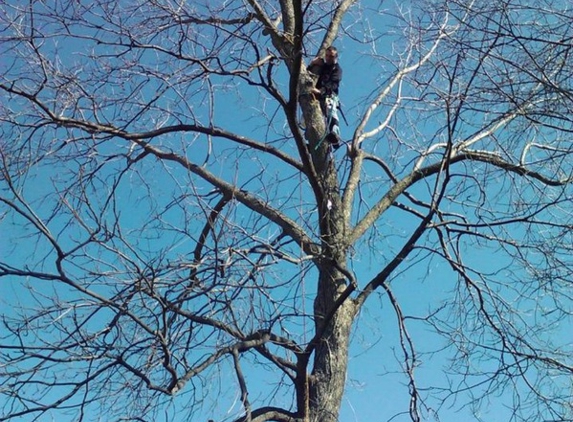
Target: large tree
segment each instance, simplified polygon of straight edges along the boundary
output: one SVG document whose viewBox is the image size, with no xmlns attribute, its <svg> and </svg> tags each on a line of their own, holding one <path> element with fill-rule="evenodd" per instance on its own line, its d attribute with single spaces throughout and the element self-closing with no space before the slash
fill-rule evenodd
<svg viewBox="0 0 573 422">
<path fill-rule="evenodd" d="M 476 419 L 494 403 L 497 420 L 571 420 L 573 287 L 571 181 L 573 168 L 572 13 L 568 0 L 431 1 L 397 5 L 376 0 L 169 0 L 5 1 L 0 4 L 0 280 L 2 292 L 2 330 L 0 334 L 0 420 L 117 420 L 338 421 L 344 396 L 372 373 L 379 375 L 373 390 L 365 389 L 363 402 L 398 396 L 393 406 L 379 404 L 376 420 L 446 420 L 454 412 Z M 339 48 L 344 72 L 342 98 L 350 125 L 347 145 L 335 152 L 324 139 L 325 123 L 306 64 L 333 43 Z M 355 405 L 354 420 L 374 420 Z"/>
</svg>

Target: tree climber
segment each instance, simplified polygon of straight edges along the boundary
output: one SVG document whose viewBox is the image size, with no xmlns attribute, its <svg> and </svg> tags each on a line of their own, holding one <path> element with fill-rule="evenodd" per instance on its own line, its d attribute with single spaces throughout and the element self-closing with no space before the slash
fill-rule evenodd
<svg viewBox="0 0 573 422">
<path fill-rule="evenodd" d="M 326 49 L 325 58 L 319 57 L 314 58 L 306 69 L 319 77 L 312 93 L 317 96 L 320 102 L 321 109 L 326 119 L 327 125 L 327 132 L 325 137 L 332 145 L 336 150 L 341 144 L 338 113 L 339 105 L 338 95 L 339 91 L 339 87 L 342 77 L 342 69 L 338 63 L 338 51 L 333 45 Z"/>
</svg>

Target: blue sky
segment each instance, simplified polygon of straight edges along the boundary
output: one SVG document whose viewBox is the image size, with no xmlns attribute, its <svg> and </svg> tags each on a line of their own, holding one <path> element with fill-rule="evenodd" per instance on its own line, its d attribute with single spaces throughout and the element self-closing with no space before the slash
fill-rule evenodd
<svg viewBox="0 0 573 422">
<path fill-rule="evenodd" d="M 206 194 L 211 188 L 175 164 L 147 158 L 120 175 L 130 145 L 115 139 L 99 144 L 84 133 L 72 132 L 78 136 L 61 154 L 47 155 L 43 165 L 32 167 L 27 177 L 18 180 L 24 196 L 66 249 L 87 238 L 85 227 L 70 222 L 81 197 L 68 196 L 70 208 L 54 213 L 57 195 L 50 201 L 43 199 L 45 194 L 63 189 L 82 170 L 103 166 L 96 179 L 86 179 L 84 187 L 93 199 L 79 210 L 86 226 L 92 228 L 101 222 L 112 224 L 116 218 L 122 223 L 126 244 L 111 244 L 126 253 L 126 258 L 114 251 L 88 247 L 78 258 L 82 264 L 95 257 L 97 269 L 127 277 L 123 272 L 133 263 L 143 264 L 146 259 L 174 262 L 193 249 L 202 204 L 193 194 Z M 76 72 L 87 91 L 107 92 L 101 116 L 113 122 L 126 121 L 141 101 L 153 98 L 157 84 L 167 89 L 164 97 L 159 97 L 152 112 L 142 111 L 142 118 L 131 124 L 132 131 L 157 126 L 170 111 L 169 125 L 192 116 L 204 125 L 212 111 L 216 125 L 260 141 L 265 140 L 294 155 L 296 151 L 276 105 L 258 90 L 235 78 L 238 88 L 223 85 L 223 78 L 212 78 L 214 102 L 186 78 L 192 66 L 182 65 L 172 74 L 179 85 L 169 86 L 150 82 L 125 104 L 114 104 L 114 99 L 122 97 L 140 82 L 138 64 L 169 74 L 168 64 L 148 52 L 126 72 L 109 70 L 115 59 L 105 59 L 87 73 L 79 63 L 89 63 L 92 51 L 99 56 L 112 47 L 59 37 L 47 40 L 46 52 L 59 54 L 53 67 Z M 346 392 L 340 413 L 340 421 L 408 421 L 408 379 L 402 373 L 403 359 L 396 316 L 386 294 L 381 292 L 372 296 L 359 316 L 353 335 Z M 415 372 L 423 397 L 430 383 L 441 388 L 466 386 L 459 376 L 447 374 L 460 357 L 452 351 L 439 353 L 448 341 L 432 332 L 422 319 L 436 310 L 469 313 L 461 327 L 479 323 L 461 283 L 448 265 L 427 251 L 437 243 L 433 233 L 420 240 L 420 247 L 391 277 L 391 287 L 405 313 L 421 366 Z M 404 41 L 401 33 L 393 29 L 395 5 L 365 0 L 345 21 L 346 30 L 365 36 L 358 40 L 341 33 L 336 41 L 344 74 L 340 97 L 349 125 L 342 124 L 342 137 L 349 140 L 372 98 L 393 74 Z M 209 171 L 280 205 L 298 222 L 312 227 L 316 216 L 309 205 L 303 212 L 295 208 L 308 202 L 309 192 L 296 173 L 282 163 L 220 140 L 185 132 L 158 140 L 159 144 L 184 154 L 199 165 L 207 159 Z M 411 171 L 416 148 L 441 141 L 444 112 L 416 102 L 395 120 L 412 133 L 398 140 L 388 130 L 364 142 L 363 148 L 384 157 L 397 175 Z M 360 241 L 349 262 L 361 285 L 375 276 L 401 246 L 418 220 L 398 208 L 386 212 L 375 234 Z M 510 284 L 527 277 L 527 270 L 519 269 L 504 251 L 484 240 L 459 244 L 468 267 L 485 268 L 490 273 L 495 292 L 527 308 L 535 320 L 537 304 L 549 298 L 525 297 Z M 225 387 L 236 382 L 230 363 L 223 363 L 217 381 L 204 385 L 213 389 L 200 412 L 181 411 L 180 405 L 194 399 L 191 385 L 172 399 L 166 398 L 165 416 L 157 415 L 155 420 L 174 422 L 187 421 L 226 420 L 240 412 L 240 399 Z M 54 254 L 47 241 L 27 237 L 31 225 L 12 213 L 0 219 L 0 261 L 54 272 L 53 259 L 41 259 Z M 429 399 L 424 420 L 445 422 L 479 420 L 495 422 L 509 420 L 514 397 L 509 389 L 493 394 L 479 410 L 461 406 L 472 398 L 464 393 L 458 401 L 452 397 L 439 408 Z M 296 273 L 301 267 L 282 265 L 263 282 L 279 298 L 294 291 L 306 294 L 307 300 L 292 300 L 292 306 L 302 305 L 310 313 L 315 280 L 313 271 L 299 280 L 300 285 L 277 288 L 272 284 Z M 13 304 L 36 307 L 22 279 L 6 278 L 0 284 L 4 316 L 11 316 Z M 65 130 L 49 128 L 29 139 L 17 137 L 17 133 L 4 132 L 27 148 L 50 149 L 72 140 Z M 255 239 L 278 235 L 277 229 L 260 224 L 239 205 L 226 211 L 235 223 L 232 234 L 241 234 L 241 228 L 252 229 Z M 367 164 L 362 191 L 365 208 L 391 185 L 379 166 Z M 28 278 L 32 291 L 89 308 L 89 301 L 60 286 Z M 269 379 L 261 369 L 253 369 L 245 375 L 253 387 L 250 399 L 260 406 L 281 379 Z M 522 191 L 508 189 L 500 177 L 501 183 L 488 185 L 486 195 L 501 213 L 512 209 L 511 195 L 519 195 Z M 469 211 L 478 202 L 476 190 L 468 188 L 450 201 L 446 210 L 453 214 Z M 85 268 L 68 266 L 67 270 L 99 292 L 108 293 L 109 286 L 91 279 Z M 556 344 L 571 345 L 571 325 L 563 324 L 551 338 Z M 414 187 L 410 193 L 427 200 L 433 189 L 433 178 Z M 348 160 L 342 148 L 333 155 L 343 179 L 348 169 Z M 469 361 L 469 365 L 487 371 L 495 370 L 496 364 L 487 357 Z M 309 325 L 299 327 L 295 318 L 284 329 L 299 328 L 295 335 L 299 340 L 308 336 Z M 455 171 L 473 173 L 476 179 L 486 178 L 483 166 L 459 168 Z M 525 227 L 507 226 L 518 241 L 529 236 Z M 284 404 L 293 400 L 279 387 L 273 403 Z M 277 85 L 285 92 L 288 82 L 283 69 L 276 72 Z M 54 103 L 55 108 L 66 113 L 64 89 Z M 111 87 L 104 78 L 106 74 L 126 80 Z M 77 421 L 77 413 L 66 412 L 56 420 Z M 474 329 L 486 344 L 495 339 L 478 328 Z M 458 131 L 460 136 L 473 132 L 472 121 Z M 567 209 L 542 217 L 567 218 Z M 382 120 L 392 103 L 382 104 L 378 118 Z M 388 7 L 388 12 L 376 19 L 371 11 Z M 104 311 L 93 327 L 109 317 Z M 476 389 L 478 394 L 490 386 L 487 382 Z M 523 199 L 533 198 L 535 191 L 529 191 Z M 40 421 L 51 420 L 52 415 L 40 417 Z M 309 47 L 308 61 L 316 48 Z M 286 248 L 295 255 L 296 246 Z M 126 397 L 116 396 L 119 405 Z M 29 68 L 29 76 L 39 77 Z M 315 33 L 314 46 L 321 33 Z"/>
</svg>

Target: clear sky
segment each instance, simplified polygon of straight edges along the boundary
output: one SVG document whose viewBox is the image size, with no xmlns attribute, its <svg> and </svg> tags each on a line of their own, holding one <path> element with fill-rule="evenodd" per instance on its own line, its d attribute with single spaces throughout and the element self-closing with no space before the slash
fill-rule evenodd
<svg viewBox="0 0 573 422">
<path fill-rule="evenodd" d="M 32 166 L 28 176 L 19 179 L 19 189 L 66 250 L 86 238 L 85 226 L 66 224 L 74 210 L 73 193 L 60 215 L 52 202 L 42 200 L 47 192 L 58 192 L 84 170 L 100 164 L 103 169 L 94 180 L 86 180 L 84 188 L 94 199 L 80 213 L 87 226 L 96 225 L 100 213 L 107 215 L 102 222 L 122 221 L 124 235 L 132 244 L 114 244 L 126 257 L 114 250 L 88 249 L 77 267 L 67 266 L 68 273 L 91 279 L 82 267 L 93 258 L 93 267 L 106 274 L 122 271 L 127 261 L 163 260 L 171 264 L 194 248 L 194 237 L 202 225 L 201 212 L 187 215 L 185 209 L 199 209 L 201 204 L 193 195 L 207 193 L 210 188 L 173 163 L 148 157 L 120 176 L 129 144 L 113 139 L 99 146 L 85 133 L 73 140 L 78 150 L 58 149 L 69 140 L 63 128 L 48 129 L 29 139 L 3 128 L 0 146 L 11 155 L 14 151 L 7 143 L 19 142 L 33 154 L 53 147 L 55 160 L 47 153 L 44 166 Z M 128 120 L 139 102 L 158 96 L 150 112 L 146 110 L 128 126 L 132 132 L 186 121 L 191 116 L 203 124 L 212 112 L 215 125 L 261 142 L 265 141 L 294 156 L 296 150 L 275 104 L 262 91 L 238 79 L 238 89 L 224 85 L 225 77 L 211 77 L 213 98 L 196 91 L 197 81 L 189 82 L 186 63 L 177 68 L 162 67 L 161 56 L 146 52 L 133 64 L 134 56 L 104 59 L 91 69 L 77 64 L 91 62 L 91 53 L 101 58 L 114 47 L 90 42 L 80 36 L 99 32 L 97 28 L 72 27 L 71 32 L 79 36 L 73 39 L 59 35 L 45 39 L 44 52 L 59 56 L 51 63 L 56 70 L 73 70 L 86 85 L 69 87 L 102 93 L 106 107 L 92 111 L 114 123 Z M 449 266 L 426 249 L 438 244 L 434 233 L 422 238 L 419 248 L 391 275 L 391 288 L 401 307 L 417 352 L 416 378 L 421 396 L 448 397 L 449 390 L 475 386 L 475 398 L 494 386 L 485 377 L 465 378 L 450 373 L 464 351 L 444 350 L 450 340 L 435 333 L 437 329 L 451 329 L 450 336 L 462 335 L 446 324 L 459 317 L 461 329 L 480 323 L 472 313 L 471 298 Z M 384 292 L 373 295 L 358 317 L 352 340 L 346 390 L 339 420 L 343 422 L 408 421 L 408 379 L 403 373 L 404 360 L 396 313 Z M 340 96 L 347 123 L 341 123 L 342 138 L 350 141 L 362 115 L 399 66 L 405 35 L 395 29 L 398 9 L 406 12 L 409 2 L 398 5 L 372 0 L 365 0 L 349 14 L 336 41 L 344 74 Z M 284 205 L 284 210 L 302 225 L 314 223 L 315 213 L 291 206 L 304 206 L 308 193 L 296 173 L 277 160 L 200 135 L 185 133 L 161 138 L 158 144 L 175 150 L 200 165 L 204 163 L 212 173 Z M 434 110 L 431 100 L 413 105 L 395 121 L 411 130 L 411 135 L 398 138 L 389 130 L 364 141 L 363 148 L 384 158 L 394 173 L 401 176 L 412 169 L 415 151 L 441 141 L 444 114 Z M 500 245 L 495 249 L 485 240 L 458 244 L 468 268 L 479 268 L 494 280 L 490 294 L 521 306 L 532 314 L 517 318 L 516 327 L 544 314 L 535 305 L 549 299 L 515 289 L 511 283 L 529 276 L 527 269 L 517 267 Z M 405 208 L 387 211 L 375 233 L 360 241 L 348 264 L 362 286 L 376 275 L 401 246 L 419 220 Z M 55 270 L 53 249 L 45 238 L 37 242 L 37 229 L 2 203 L 0 213 L 0 263 L 49 272 Z M 155 420 L 168 422 L 230 420 L 241 411 L 240 398 L 228 391 L 238 391 L 230 363 L 223 363 L 217 382 L 205 385 L 216 391 L 207 397 L 204 408 L 191 414 L 179 406 L 195 399 L 191 385 L 173 398 L 165 398 L 164 408 Z M 470 392 L 446 398 L 440 408 L 431 397 L 423 411 L 424 421 L 456 422 L 477 420 L 491 422 L 510 420 L 513 391 L 500 389 L 479 408 L 462 407 L 473 399 Z M 88 301 L 62 286 L 32 278 L 1 277 L 0 281 L 1 314 L 8 319 L 18 307 L 39 308 L 30 293 L 88 307 Z M 245 375 L 252 388 L 250 398 L 254 405 L 262 405 L 279 380 L 269 379 L 263 370 L 245 365 Z M 368 164 L 361 193 L 366 207 L 391 185 L 379 166 Z M 476 189 L 452 192 L 447 211 L 450 218 L 466 210 L 464 201 L 475 202 Z M 234 220 L 233 235 L 240 234 L 242 228 L 261 228 L 242 207 L 230 209 L 228 218 Z M 499 213 L 514 203 L 502 194 L 512 194 L 503 181 L 489 184 L 484 195 L 500 198 Z M 299 279 L 296 291 L 309 296 L 307 301 L 292 301 L 311 309 L 315 278 L 312 272 Z M 494 373 L 498 365 L 482 350 L 468 361 L 473 370 Z M 550 338 L 557 345 L 571 345 L 571 314 Z M 171 85 L 146 81 L 139 73 L 139 67 L 157 67 L 157 81 L 169 73 Z M 301 268 L 286 264 L 268 276 L 268 287 Z M 343 180 L 347 177 L 349 162 L 343 147 L 333 155 Z M 415 186 L 409 193 L 428 201 L 435 179 Z M 61 415 L 44 414 L 35 420 L 77 421 L 78 414 L 67 410 Z M 453 315 L 440 326 L 432 327 L 426 318 L 432 313 Z M 474 327 L 480 341 L 495 348 L 495 335 Z M 285 93 L 289 82 L 283 68 L 275 72 L 276 85 Z M 513 224 L 507 228 L 518 242 L 527 239 L 526 229 Z M 54 107 L 66 115 L 66 88 L 54 100 Z M 480 181 L 483 166 L 458 168 Z M 274 226 L 252 234 L 254 240 L 276 235 Z M 114 105 L 115 98 L 120 98 L 135 87 L 138 91 L 127 103 Z M 274 403 L 283 404 L 293 400 L 278 387 Z M 312 59 L 320 32 L 308 44 L 307 62 Z M 0 68 L 9 78 L 18 72 L 4 61 Z M 271 291 L 279 296 L 295 292 L 291 285 Z M 110 293 L 100 280 L 93 280 L 93 290 Z M 284 330 L 297 328 L 302 339 L 309 327 L 297 327 L 293 321 Z M 380 105 L 380 120 L 391 109 L 391 102 Z M 471 133 L 475 122 L 468 122 L 457 134 Z M 10 103 L 11 110 L 25 110 L 26 103 Z M 2 196 L 9 197 L 5 179 L 0 179 Z M 44 333 L 34 332 L 42 340 L 54 333 L 43 327 Z M 1 46 L 0 55 L 11 56 L 12 50 Z M 105 74 L 118 83 L 113 86 L 106 85 Z M 67 317 L 64 313 L 54 318 L 54 326 Z M 0 395 L 0 411 L 5 410 L 5 395 Z M 111 317 L 103 312 L 93 324 Z M 404 199 L 403 203 L 415 210 L 415 202 Z M 10 370 L 0 364 L 0 377 Z M 112 68 L 119 62 L 130 71 Z M 55 23 L 41 27 L 48 34 Z M 14 340 L 2 334 L 3 345 Z M 9 44 L 0 31 L 0 44 Z M 12 5 L 24 6 L 24 2 L 11 1 Z M 93 161 L 81 157 L 93 153 Z M 569 208 L 554 215 L 567 215 Z M 143 89 L 129 78 L 142 82 Z M 374 11 L 386 11 L 376 18 Z M 28 157 L 22 148 L 22 161 Z M 197 35 L 209 39 L 207 32 Z M 372 127 L 380 123 L 373 118 Z"/>
</svg>

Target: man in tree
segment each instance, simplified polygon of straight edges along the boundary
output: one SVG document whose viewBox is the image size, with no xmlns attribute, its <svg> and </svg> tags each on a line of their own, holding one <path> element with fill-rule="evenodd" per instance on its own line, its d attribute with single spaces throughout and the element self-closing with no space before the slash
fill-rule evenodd
<svg viewBox="0 0 573 422">
<path fill-rule="evenodd" d="M 312 60 L 307 69 L 318 76 L 318 80 L 314 89 L 314 93 L 318 96 L 322 110 L 327 120 L 327 133 L 326 138 L 336 150 L 341 144 L 338 111 L 339 100 L 338 99 L 339 87 L 342 77 L 342 69 L 338 63 L 338 52 L 335 46 L 331 46 L 326 49 L 325 58 L 317 57 Z"/>
<path fill-rule="evenodd" d="M 246 0 L 39 2 L 0 1 L 0 421 L 198 421 L 257 422 L 420 421 L 572 422 L 573 343 L 572 245 L 573 153 L 571 146 L 573 75 L 573 11 L 567 2 L 437 0 L 413 5 L 362 1 Z M 337 93 L 341 75 L 331 44 L 337 39 L 360 76 L 347 100 L 356 104 L 349 153 L 341 164 L 332 159 L 326 98 Z M 301 62 L 310 47 L 319 51 L 314 74 Z"/>
</svg>

